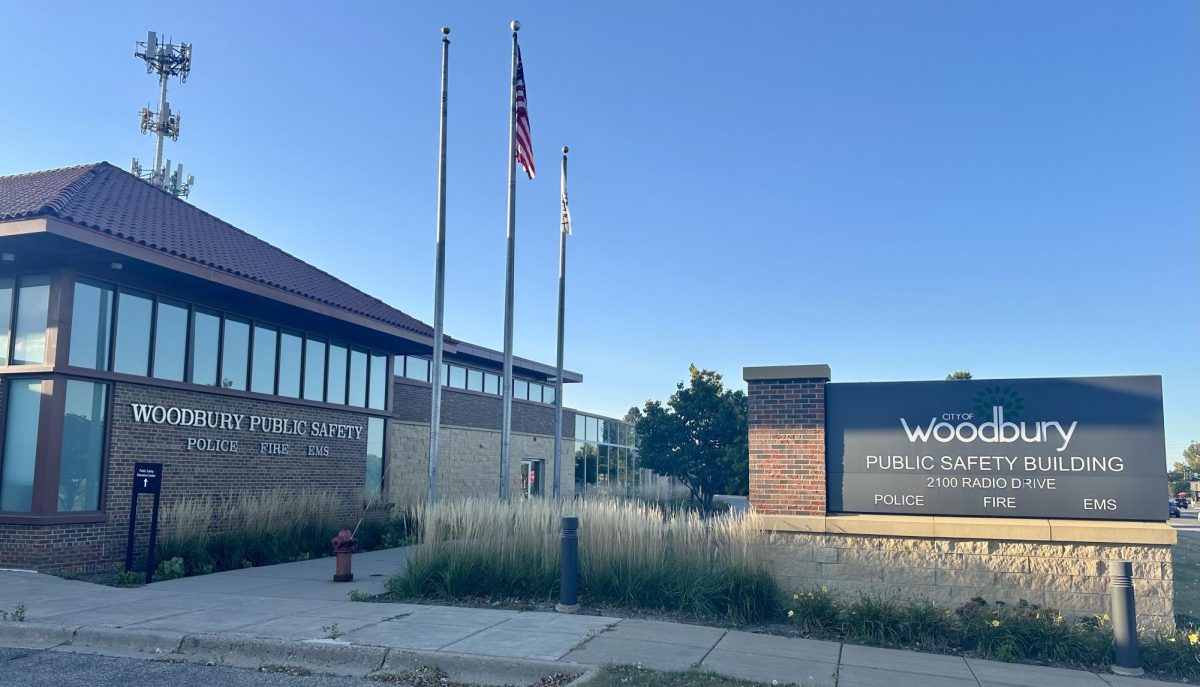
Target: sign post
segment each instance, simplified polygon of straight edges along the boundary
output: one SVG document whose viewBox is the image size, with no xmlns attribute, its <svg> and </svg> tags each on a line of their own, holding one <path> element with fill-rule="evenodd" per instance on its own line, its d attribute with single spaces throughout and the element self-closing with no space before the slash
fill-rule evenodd
<svg viewBox="0 0 1200 687">
<path fill-rule="evenodd" d="M 146 584 L 151 584 L 155 566 L 155 555 L 163 464 L 159 463 L 149 463 L 137 462 L 134 467 L 125 564 L 125 571 L 129 572 L 132 568 L 138 498 L 140 494 L 153 494 L 153 503 L 147 559 L 146 576 Z"/>
</svg>

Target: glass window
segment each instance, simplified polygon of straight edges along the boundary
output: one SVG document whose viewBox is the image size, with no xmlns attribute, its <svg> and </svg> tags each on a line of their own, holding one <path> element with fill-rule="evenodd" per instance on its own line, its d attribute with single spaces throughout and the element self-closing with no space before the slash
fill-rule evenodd
<svg viewBox="0 0 1200 687">
<path fill-rule="evenodd" d="M 259 325 L 255 325 L 253 329 L 253 348 L 251 364 L 251 383 L 250 390 L 258 393 L 273 394 L 275 390 L 276 359 L 278 343 L 278 333 L 275 329 Z"/>
<path fill-rule="evenodd" d="M 302 344 L 302 335 L 285 331 L 281 333 L 279 344 L 279 369 L 278 394 L 285 397 L 298 398 L 300 394 L 300 383 Z"/>
<path fill-rule="evenodd" d="M 45 346 L 49 297 L 49 277 L 44 275 L 22 277 L 19 282 L 12 364 L 40 364 L 45 362 Z"/>
<path fill-rule="evenodd" d="M 441 369 L 440 382 L 442 386 L 449 386 L 450 372 L 450 365 L 447 363 L 443 363 Z"/>
<path fill-rule="evenodd" d="M 498 395 L 500 394 L 500 379 L 499 375 L 488 373 L 484 373 L 483 391 L 487 393 Z"/>
<path fill-rule="evenodd" d="M 607 439 L 606 423 L 603 419 L 597 418 L 596 421 L 597 428 L 596 430 L 595 439 L 597 442 L 606 443 Z"/>
<path fill-rule="evenodd" d="M 324 387 L 326 363 L 326 345 L 324 341 L 308 338 L 305 343 L 304 389 L 303 394 L 306 400 L 324 401 Z"/>
<path fill-rule="evenodd" d="M 552 404 L 555 403 L 555 398 L 556 390 L 555 386 L 549 385 L 543 386 L 543 402 Z"/>
<path fill-rule="evenodd" d="M 461 389 L 466 389 L 466 368 L 454 365 L 450 367 L 449 373 L 450 387 Z"/>
<path fill-rule="evenodd" d="M 574 439 L 582 441 L 585 435 L 584 423 L 585 419 L 583 415 L 579 414 L 575 414 L 575 424 Z"/>
<path fill-rule="evenodd" d="M 386 406 L 387 383 L 388 377 L 388 360 L 386 355 L 376 355 L 372 354 L 370 361 L 369 408 L 383 410 Z"/>
<path fill-rule="evenodd" d="M 157 378 L 178 381 L 184 381 L 188 313 L 187 306 L 181 303 L 174 303 L 161 299 L 157 305 L 157 313 L 154 332 L 154 349 L 153 376 Z"/>
<path fill-rule="evenodd" d="M 117 319 L 113 371 L 143 376 L 148 375 L 149 365 L 151 322 L 153 302 L 152 297 L 123 291 L 118 294 L 117 303 Z M 18 315 L 22 305 L 18 303 Z"/>
<path fill-rule="evenodd" d="M 361 407 L 366 407 L 367 369 L 367 355 L 364 351 L 351 349 L 350 362 L 348 404 Z"/>
<path fill-rule="evenodd" d="M 618 442 L 617 422 L 610 420 L 603 422 L 602 442 L 613 444 L 619 443 Z"/>
<path fill-rule="evenodd" d="M 382 490 L 383 482 L 384 420 L 376 417 L 370 417 L 367 422 L 367 447 L 365 473 L 365 487 L 368 500 L 377 497 Z"/>
<path fill-rule="evenodd" d="M 529 393 L 529 384 L 526 380 L 516 379 L 514 381 L 514 389 L 513 398 L 518 399 L 527 400 Z"/>
<path fill-rule="evenodd" d="M 411 379 L 427 382 L 430 382 L 430 362 L 429 360 L 413 356 L 406 356 L 405 369 L 405 376 Z"/>
<path fill-rule="evenodd" d="M 543 402 L 544 386 L 540 384 L 530 382 L 529 400 L 539 402 L 539 403 Z"/>
<path fill-rule="evenodd" d="M 192 352 L 190 378 L 193 383 L 208 385 L 217 385 L 217 380 L 220 321 L 219 315 L 213 312 L 197 309 L 193 313 Z"/>
<path fill-rule="evenodd" d="M 12 304 L 14 285 L 14 278 L 0 278 L 0 366 L 9 364 L 8 356 L 12 315 Z"/>
<path fill-rule="evenodd" d="M 343 346 L 335 344 L 330 344 L 328 358 L 328 373 L 327 377 L 328 387 L 327 401 L 331 403 L 346 404 L 346 387 L 347 349 Z"/>
<path fill-rule="evenodd" d="M 247 389 L 247 384 L 250 326 L 248 321 L 233 317 L 226 317 L 224 321 L 222 347 L 221 374 L 221 387 L 242 390 Z"/>
<path fill-rule="evenodd" d="M 593 442 L 597 441 L 597 419 L 594 417 L 586 416 L 585 423 L 585 440 Z"/>
<path fill-rule="evenodd" d="M 58 491 L 58 511 L 99 511 L 99 504 L 104 445 L 107 385 L 71 379 L 66 382 L 65 413 L 62 440 L 61 467 Z"/>
<path fill-rule="evenodd" d="M 21 512 L 31 512 L 34 474 L 42 393 L 42 380 L 14 379 L 9 383 L 3 457 L 0 461 L 0 511 Z"/>
<path fill-rule="evenodd" d="M 466 389 L 481 392 L 483 391 L 483 380 L 484 374 L 481 370 L 469 369 L 467 371 Z"/>
<path fill-rule="evenodd" d="M 113 292 L 111 288 L 87 282 L 75 282 L 69 356 L 70 365 L 102 370 L 107 370 L 110 342 Z M 2 319 L 7 320 L 11 283 L 9 279 L 8 293 L 0 292 L 0 306 L 6 310 Z M 6 355 L 8 345 L 4 345 L 0 357 Z M 7 339 L 7 321 L 2 328 Z"/>
</svg>

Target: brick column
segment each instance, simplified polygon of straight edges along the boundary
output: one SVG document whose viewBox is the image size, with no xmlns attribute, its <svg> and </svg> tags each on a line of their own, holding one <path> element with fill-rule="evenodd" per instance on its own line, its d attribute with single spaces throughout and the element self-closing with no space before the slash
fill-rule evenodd
<svg viewBox="0 0 1200 687">
<path fill-rule="evenodd" d="M 826 511 L 825 422 L 825 385 L 830 379 L 829 365 L 795 366 L 746 367 L 743 376 L 748 385 L 749 475 L 750 502 L 759 513 L 778 515 L 824 515 Z"/>
</svg>

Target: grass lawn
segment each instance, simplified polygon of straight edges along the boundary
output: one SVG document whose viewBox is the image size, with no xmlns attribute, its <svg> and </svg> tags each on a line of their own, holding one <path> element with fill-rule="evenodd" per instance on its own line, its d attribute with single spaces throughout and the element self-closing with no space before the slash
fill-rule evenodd
<svg viewBox="0 0 1200 687">
<path fill-rule="evenodd" d="M 1177 615 L 1184 615 L 1200 619 L 1200 536 L 1180 532 L 1173 554 L 1174 582 L 1174 610 Z"/>
</svg>

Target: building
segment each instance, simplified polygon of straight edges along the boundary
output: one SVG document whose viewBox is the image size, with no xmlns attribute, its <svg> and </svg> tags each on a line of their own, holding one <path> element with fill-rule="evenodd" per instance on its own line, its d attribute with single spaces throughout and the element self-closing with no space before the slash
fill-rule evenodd
<svg viewBox="0 0 1200 687">
<path fill-rule="evenodd" d="M 336 494 L 350 523 L 367 501 L 404 505 L 424 499 L 427 485 L 432 328 L 393 307 L 106 162 L 0 178 L 0 566 L 53 571 L 108 567 L 124 558 L 135 462 L 162 463 L 162 502 L 184 497 L 259 492 L 272 488 L 318 488 Z M 499 493 L 500 353 L 446 336 L 439 493 L 447 497 Z M 554 367 L 519 358 L 515 359 L 511 494 L 549 494 L 554 425 Z M 563 491 L 576 484 L 576 463 L 569 455 L 578 437 L 581 455 L 594 445 L 597 461 L 580 460 L 579 484 L 636 483 L 628 424 L 564 410 Z M 563 382 L 580 383 L 583 376 L 568 371 Z"/>
</svg>

